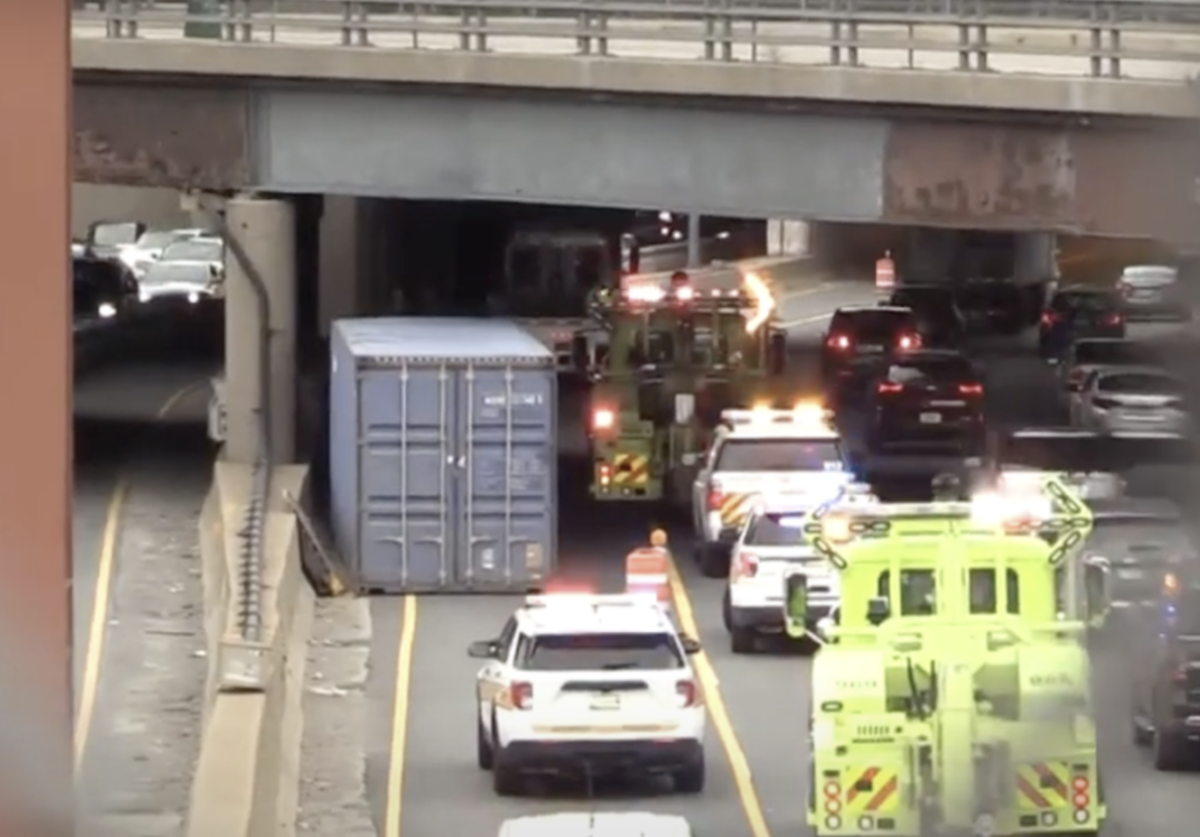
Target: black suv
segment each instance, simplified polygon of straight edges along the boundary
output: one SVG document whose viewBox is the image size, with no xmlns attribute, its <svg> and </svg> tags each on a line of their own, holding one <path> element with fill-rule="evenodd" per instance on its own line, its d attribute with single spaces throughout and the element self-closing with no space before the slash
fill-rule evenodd
<svg viewBox="0 0 1200 837">
<path fill-rule="evenodd" d="M 1042 315 L 1039 327 L 1039 354 L 1044 358 L 1057 358 L 1065 352 L 1073 341 L 1083 338 L 1125 338 L 1125 323 L 1121 311 L 1121 301 L 1113 291 L 1091 288 L 1067 288 L 1056 292 Z"/>
<path fill-rule="evenodd" d="M 922 346 L 916 317 L 910 308 L 893 306 L 856 306 L 840 308 L 833 315 L 822 342 L 821 357 L 822 380 L 826 387 L 839 385 L 849 378 L 855 376 L 862 365 L 875 365 L 884 363 Z"/>
<path fill-rule="evenodd" d="M 1129 643 L 1127 653 L 1133 684 L 1131 711 L 1134 740 L 1137 744 L 1151 748 L 1154 767 L 1162 772 L 1183 769 L 1200 750 L 1200 567 L 1192 554 L 1155 573 L 1154 598 L 1138 609 L 1138 625 L 1125 637 Z"/>
<path fill-rule="evenodd" d="M 115 260 L 90 256 L 72 256 L 73 319 L 77 322 L 112 319 L 116 317 L 137 301 L 138 290 L 136 281 L 131 272 L 121 263 Z"/>
<path fill-rule="evenodd" d="M 966 455 L 980 455 L 986 447 L 986 431 L 983 382 L 975 366 L 960 353 L 942 350 L 920 350 L 894 359 L 875 380 L 867 392 L 871 425 L 868 429 L 868 444 L 873 449 L 908 447 L 951 448 Z"/>
</svg>

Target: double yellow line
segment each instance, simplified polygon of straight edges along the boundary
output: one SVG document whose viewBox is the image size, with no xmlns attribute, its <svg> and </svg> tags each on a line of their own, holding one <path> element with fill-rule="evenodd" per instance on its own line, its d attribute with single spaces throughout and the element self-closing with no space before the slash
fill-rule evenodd
<svg viewBox="0 0 1200 837">
<path fill-rule="evenodd" d="M 124 508 L 129 492 L 128 477 L 119 474 L 112 490 L 107 508 L 98 561 L 97 572 L 86 641 L 85 659 L 79 689 L 79 697 L 73 736 L 74 770 L 77 776 L 80 771 L 86 751 L 95 714 L 106 636 L 106 627 L 110 606 L 115 565 Z M 204 380 L 193 382 L 176 391 L 164 402 L 155 415 L 155 422 L 165 420 L 184 398 L 208 382 Z"/>
<path fill-rule="evenodd" d="M 392 722 L 383 837 L 401 837 L 401 816 L 403 804 L 403 787 L 413 652 L 417 624 L 418 598 L 410 595 L 403 598 L 403 608 L 396 662 Z M 705 696 L 709 718 L 727 758 L 741 806 L 745 814 L 752 837 L 772 837 L 754 784 L 748 760 L 739 741 L 730 715 L 719 691 L 719 680 L 712 664 L 702 650 L 693 659 L 693 666 Z M 693 607 L 677 565 L 673 560 L 668 564 L 668 576 L 679 624 L 685 634 L 699 639 L 700 632 Z"/>
</svg>

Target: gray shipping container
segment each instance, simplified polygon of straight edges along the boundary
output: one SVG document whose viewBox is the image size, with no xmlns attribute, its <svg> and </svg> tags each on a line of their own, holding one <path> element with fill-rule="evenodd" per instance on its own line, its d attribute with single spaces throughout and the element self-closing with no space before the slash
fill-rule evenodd
<svg viewBox="0 0 1200 837">
<path fill-rule="evenodd" d="M 557 392 L 554 354 L 510 321 L 426 318 L 378 318 L 337 321 L 331 335 L 330 466 L 333 527 L 340 551 L 354 565 L 366 589 L 382 592 L 521 592 L 540 589 L 554 567 L 557 551 Z"/>
</svg>

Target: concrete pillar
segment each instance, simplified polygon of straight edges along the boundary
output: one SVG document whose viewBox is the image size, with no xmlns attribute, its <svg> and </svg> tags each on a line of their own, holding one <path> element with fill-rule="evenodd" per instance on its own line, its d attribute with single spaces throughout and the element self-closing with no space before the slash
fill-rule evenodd
<svg viewBox="0 0 1200 837">
<path fill-rule="evenodd" d="M 1015 250 L 1014 268 L 1015 278 L 1019 281 L 1035 281 L 1057 277 L 1057 263 L 1056 256 L 1057 246 L 1056 235 L 1050 232 L 1017 233 L 1014 244 Z"/>
<path fill-rule="evenodd" d="M 355 316 L 363 307 L 364 285 L 369 266 L 361 245 L 366 218 L 361 206 L 362 200 L 351 196 L 325 195 L 319 231 L 319 266 L 318 321 L 320 335 L 328 337 L 331 323 L 336 319 Z"/>
<path fill-rule="evenodd" d="M 225 205 L 230 234 L 237 238 L 265 285 L 270 304 L 270 378 L 272 455 L 276 464 L 290 463 L 295 455 L 296 311 L 295 221 L 293 207 L 285 200 L 266 199 L 250 196 L 236 196 Z M 260 393 L 259 316 L 257 293 L 240 263 L 231 255 L 227 264 L 226 299 L 226 459 L 235 462 L 253 462 L 258 446 L 257 420 L 261 405 Z"/>
<path fill-rule="evenodd" d="M 687 267 L 692 268 L 702 266 L 701 217 L 699 213 L 693 212 L 687 216 Z"/>
<path fill-rule="evenodd" d="M 767 255 L 772 256 L 805 257 L 811 255 L 811 242 L 810 227 L 807 222 L 787 219 L 768 219 L 766 227 L 767 231 Z"/>
</svg>

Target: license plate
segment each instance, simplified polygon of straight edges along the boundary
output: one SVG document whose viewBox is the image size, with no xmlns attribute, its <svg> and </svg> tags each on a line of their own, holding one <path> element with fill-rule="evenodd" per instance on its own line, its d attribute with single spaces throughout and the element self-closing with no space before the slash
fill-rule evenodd
<svg viewBox="0 0 1200 837">
<path fill-rule="evenodd" d="M 1157 301 L 1160 297 L 1160 293 L 1152 290 L 1143 290 L 1139 291 L 1135 291 L 1130 298 L 1140 301 Z"/>
<path fill-rule="evenodd" d="M 869 354 L 881 353 L 884 351 L 884 347 L 879 345 L 861 345 L 859 348 L 860 353 Z"/>
<path fill-rule="evenodd" d="M 1132 568 L 1117 568 L 1116 573 L 1118 579 L 1132 581 L 1144 580 L 1145 574 L 1143 570 Z"/>
<path fill-rule="evenodd" d="M 620 710 L 620 698 L 616 695 L 601 694 L 592 697 L 590 705 L 592 710 L 605 711 Z"/>
<path fill-rule="evenodd" d="M 919 421 L 923 424 L 937 424 L 941 423 L 942 419 L 941 413 L 935 412 L 928 412 L 919 414 Z"/>
</svg>

